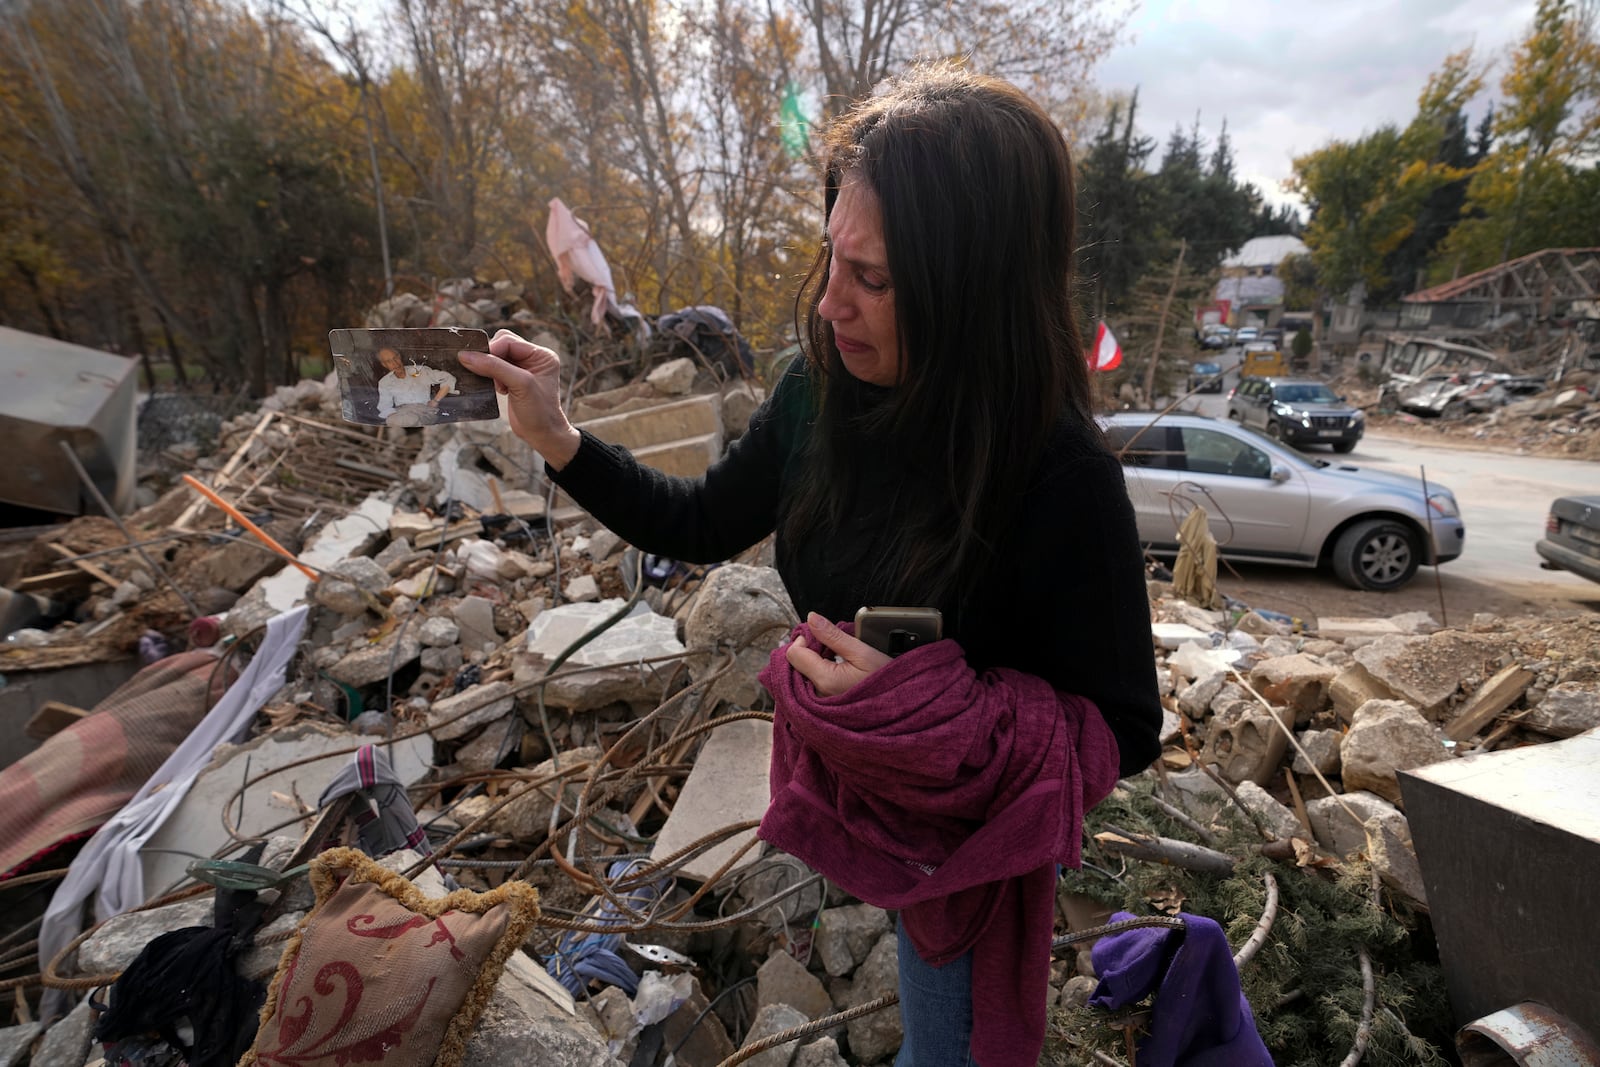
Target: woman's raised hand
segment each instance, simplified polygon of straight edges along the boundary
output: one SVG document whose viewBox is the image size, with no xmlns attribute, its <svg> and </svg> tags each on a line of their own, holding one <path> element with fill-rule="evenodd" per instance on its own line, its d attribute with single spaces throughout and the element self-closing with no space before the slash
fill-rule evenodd
<svg viewBox="0 0 1600 1067">
<path fill-rule="evenodd" d="M 809 645 L 804 636 L 797 637 L 788 647 L 785 657 L 793 669 L 811 681 L 818 694 L 825 697 L 838 696 L 891 661 L 889 656 L 848 634 L 813 611 L 805 621 L 819 644 L 831 656 L 825 657 Z"/>
<path fill-rule="evenodd" d="M 560 401 L 560 357 L 551 350 L 531 343 L 509 330 L 501 329 L 489 342 L 490 353 L 464 351 L 459 353 L 460 362 L 467 369 L 494 380 L 499 393 L 506 396 L 509 421 L 514 432 L 557 471 L 565 466 L 577 452 L 581 439 L 579 432 L 569 423 Z"/>
</svg>

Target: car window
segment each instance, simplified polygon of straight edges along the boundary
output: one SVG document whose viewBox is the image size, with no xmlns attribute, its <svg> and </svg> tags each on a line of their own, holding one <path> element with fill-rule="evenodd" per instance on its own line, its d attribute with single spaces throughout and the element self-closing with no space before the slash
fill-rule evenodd
<svg viewBox="0 0 1600 1067">
<path fill-rule="evenodd" d="M 1209 429 L 1182 427 L 1181 434 L 1183 468 L 1192 472 L 1269 479 L 1271 472 L 1271 458 L 1267 453 L 1228 434 Z"/>
<path fill-rule="evenodd" d="M 1277 399 L 1286 403 L 1334 403 L 1338 398 L 1325 386 L 1318 384 L 1280 386 L 1276 392 Z"/>
<path fill-rule="evenodd" d="M 1105 431 L 1108 445 L 1125 466 L 1130 466 L 1164 469 L 1170 466 L 1170 432 L 1168 427 L 1160 426 L 1118 424 L 1107 426 Z"/>
</svg>

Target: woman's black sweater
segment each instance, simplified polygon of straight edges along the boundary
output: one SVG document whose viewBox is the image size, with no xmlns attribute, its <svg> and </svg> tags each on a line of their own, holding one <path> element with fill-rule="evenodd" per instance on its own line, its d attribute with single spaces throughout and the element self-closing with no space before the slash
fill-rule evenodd
<svg viewBox="0 0 1600 1067">
<path fill-rule="evenodd" d="M 1039 675 L 1057 688 L 1089 698 L 1099 708 L 1118 741 L 1122 776 L 1142 771 L 1156 757 L 1161 719 L 1143 564 L 1133 513 L 1119 465 L 1091 427 L 1063 418 L 981 584 L 958 614 L 946 610 L 945 636 L 958 640 L 975 670 L 1004 667 Z M 700 479 L 669 476 L 637 462 L 626 449 L 606 444 L 584 431 L 578 453 L 560 472 L 546 472 L 600 522 L 643 551 L 691 562 L 720 562 L 759 542 L 777 528 L 812 417 L 808 382 L 799 370 L 787 374 L 752 419 L 749 429 Z M 884 525 L 893 522 L 895 489 L 901 478 L 881 451 L 860 455 L 858 506 L 843 531 L 791 545 L 780 533 L 776 547 L 777 569 L 800 616 L 812 610 L 833 621 L 850 620 L 863 605 L 892 603 L 874 546 Z"/>
</svg>

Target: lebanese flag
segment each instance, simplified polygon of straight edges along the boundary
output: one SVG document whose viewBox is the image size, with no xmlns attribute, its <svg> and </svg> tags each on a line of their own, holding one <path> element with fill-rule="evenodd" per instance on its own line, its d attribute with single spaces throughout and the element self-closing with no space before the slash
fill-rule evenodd
<svg viewBox="0 0 1600 1067">
<path fill-rule="evenodd" d="M 1116 369 L 1122 361 L 1122 352 L 1119 343 L 1103 321 L 1099 323 L 1093 348 L 1088 354 L 1088 362 L 1091 370 L 1104 372 Z"/>
</svg>

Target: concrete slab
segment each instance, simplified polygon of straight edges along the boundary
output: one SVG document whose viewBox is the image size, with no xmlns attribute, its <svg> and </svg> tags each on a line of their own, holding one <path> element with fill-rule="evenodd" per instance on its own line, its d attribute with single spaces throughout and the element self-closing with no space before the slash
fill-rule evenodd
<svg viewBox="0 0 1600 1067">
<path fill-rule="evenodd" d="M 1209 643 L 1210 634 L 1183 623 L 1164 623 L 1158 622 L 1152 624 L 1152 634 L 1154 642 L 1161 647 L 1174 650 L 1188 642 Z"/>
<path fill-rule="evenodd" d="M 675 622 L 637 603 L 628 616 L 576 652 L 567 662 L 574 666 L 599 666 L 634 664 L 645 658 L 682 653 L 685 647 L 677 639 Z M 543 611 L 535 617 L 527 632 L 527 650 L 548 660 L 557 657 L 586 632 L 621 608 L 623 602 L 619 597 L 596 602 L 565 605 Z"/>
<path fill-rule="evenodd" d="M 190 856 L 155 849 L 179 850 L 188 854 L 210 855 L 231 841 L 221 821 L 221 813 L 231 799 L 230 817 L 239 820 L 239 833 L 247 837 L 264 837 L 273 831 L 298 837 L 306 826 L 292 821 L 317 801 L 330 778 L 352 757 L 347 751 L 367 741 L 361 736 L 317 723 L 293 725 L 241 746 L 220 746 L 209 768 L 198 777 L 185 799 L 147 843 L 142 855 L 145 885 L 151 896 L 161 895 L 183 878 Z M 399 777 L 408 785 L 420 780 L 432 765 L 434 741 L 426 734 L 394 744 L 388 753 Z M 232 795 L 249 778 L 309 758 L 313 761 L 257 781 L 245 791 L 242 801 Z"/>
<path fill-rule="evenodd" d="M 587 420 L 579 425 L 604 441 L 633 450 L 677 440 L 721 433 L 721 416 L 719 399 L 716 395 L 706 394 L 622 414 L 606 416 Z"/>
<path fill-rule="evenodd" d="M 651 853 L 654 860 L 671 855 L 708 833 L 735 822 L 762 818 L 770 799 L 769 773 L 772 745 L 772 724 L 758 721 L 738 721 L 715 729 L 697 756 L 694 767 Z M 756 835 L 750 829 L 693 858 L 681 871 L 688 879 L 707 881 L 735 851 Z M 752 848 L 732 870 L 740 870 L 760 858 Z"/>
<path fill-rule="evenodd" d="M 353 555 L 363 554 L 388 528 L 395 506 L 378 494 L 372 494 L 355 511 L 328 524 L 298 557 L 313 568 L 327 569 Z M 297 567 L 287 567 L 262 581 L 256 586 L 263 591 L 267 603 L 279 613 L 288 611 L 305 598 L 310 581 Z"/>
</svg>

